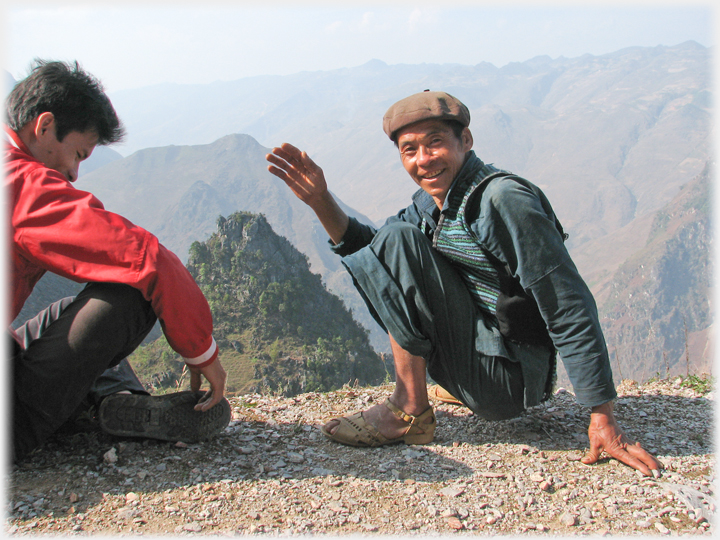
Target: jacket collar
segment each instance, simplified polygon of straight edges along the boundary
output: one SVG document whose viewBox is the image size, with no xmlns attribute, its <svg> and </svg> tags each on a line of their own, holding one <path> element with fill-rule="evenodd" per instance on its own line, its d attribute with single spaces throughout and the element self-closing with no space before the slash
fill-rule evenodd
<svg viewBox="0 0 720 540">
<path fill-rule="evenodd" d="M 443 212 L 449 208 L 454 193 L 458 191 L 464 194 L 465 189 L 469 183 L 473 181 L 478 172 L 485 165 L 476 155 L 474 151 L 470 150 L 464 164 L 449 189 L 443 204 Z"/>
<path fill-rule="evenodd" d="M 5 138 L 7 143 L 14 147 L 31 156 L 32 155 L 29 150 L 25 144 L 21 139 L 17 133 L 6 125 L 3 125 L 5 133 Z"/>
<path fill-rule="evenodd" d="M 449 202 L 454 191 L 463 190 L 468 182 L 472 181 L 477 173 L 485 164 L 478 158 L 473 150 L 470 150 L 462 167 L 451 185 L 443 205 L 443 212 L 449 208 Z M 420 212 L 432 215 L 437 208 L 437 206 L 431 196 L 421 189 L 412 196 L 413 202 Z"/>
</svg>

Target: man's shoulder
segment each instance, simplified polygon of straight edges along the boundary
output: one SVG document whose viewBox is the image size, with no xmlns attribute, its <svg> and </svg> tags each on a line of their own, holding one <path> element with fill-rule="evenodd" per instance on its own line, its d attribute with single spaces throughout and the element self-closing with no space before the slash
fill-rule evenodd
<svg viewBox="0 0 720 540">
<path fill-rule="evenodd" d="M 44 164 L 35 158 L 12 146 L 7 146 L 4 154 L 5 162 L 6 182 L 28 182 L 34 184 L 55 184 L 59 183 L 64 186 L 73 187 L 71 183 L 59 172 L 49 168 Z"/>
<path fill-rule="evenodd" d="M 6 144 L 3 153 L 4 162 L 5 182 L 6 185 L 24 183 L 27 179 L 37 177 L 36 171 L 44 167 L 41 163 L 12 145 Z"/>
<path fill-rule="evenodd" d="M 487 184 L 484 191 L 485 195 L 492 196 L 514 196 L 523 193 L 531 192 L 536 194 L 540 191 L 537 186 L 523 177 L 507 171 L 497 171 L 496 174 Z"/>
</svg>

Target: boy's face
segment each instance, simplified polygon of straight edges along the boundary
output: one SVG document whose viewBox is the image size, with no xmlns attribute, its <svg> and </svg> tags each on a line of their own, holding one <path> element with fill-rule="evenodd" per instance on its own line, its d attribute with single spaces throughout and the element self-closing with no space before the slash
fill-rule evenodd
<svg viewBox="0 0 720 540">
<path fill-rule="evenodd" d="M 93 131 L 81 132 L 73 131 L 66 134 L 62 141 L 58 141 L 56 134 L 56 127 L 53 116 L 49 115 L 53 118 L 40 120 L 36 129 L 37 144 L 31 148 L 33 156 L 48 167 L 61 173 L 72 183 L 77 179 L 80 162 L 88 158 L 91 154 L 98 142 L 98 135 Z"/>
</svg>

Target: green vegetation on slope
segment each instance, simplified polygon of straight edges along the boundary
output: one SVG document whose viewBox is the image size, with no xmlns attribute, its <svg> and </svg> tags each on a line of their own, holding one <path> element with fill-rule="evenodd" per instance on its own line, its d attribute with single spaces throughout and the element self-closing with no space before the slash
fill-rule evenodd
<svg viewBox="0 0 720 540">
<path fill-rule="evenodd" d="M 381 359 L 370 346 L 367 331 L 356 322 L 341 300 L 326 290 L 319 276 L 310 272 L 306 256 L 297 251 L 286 239 L 275 234 L 263 216 L 240 212 L 217 220 L 218 231 L 205 242 L 196 242 L 191 245 L 188 268 L 207 298 L 213 313 L 215 326 L 214 335 L 221 349 L 220 358 L 228 373 L 228 391 L 233 392 L 259 391 L 292 395 L 303 392 L 333 390 L 347 383 L 376 384 L 390 377 Z M 146 382 L 158 390 L 175 388 L 182 369 L 182 364 L 163 339 L 135 353 L 132 361 Z"/>
</svg>

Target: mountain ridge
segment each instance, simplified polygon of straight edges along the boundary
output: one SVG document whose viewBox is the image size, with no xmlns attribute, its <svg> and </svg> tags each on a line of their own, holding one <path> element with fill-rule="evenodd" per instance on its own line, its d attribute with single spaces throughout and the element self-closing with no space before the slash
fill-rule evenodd
<svg viewBox="0 0 720 540">
<path fill-rule="evenodd" d="M 227 217 L 218 216 L 216 230 L 207 240 L 192 243 L 187 267 L 207 299 L 213 314 L 215 339 L 220 349 L 219 358 L 228 374 L 227 388 L 230 393 L 262 392 L 292 396 L 302 392 L 335 390 L 346 384 L 379 384 L 395 373 L 391 366 L 387 366 L 370 345 L 367 331 L 358 324 L 340 299 L 325 289 L 319 275 L 310 272 L 307 257 L 298 251 L 287 239 L 276 234 L 262 214 L 237 212 Z M 129 360 L 146 384 L 157 388 L 174 389 L 182 379 L 180 371 L 182 364 L 164 339 L 135 352 Z"/>
<path fill-rule="evenodd" d="M 565 224 L 576 231 L 570 238 L 573 247 L 622 227 L 630 220 L 656 210 L 669 201 L 677 188 L 699 173 L 709 153 L 710 112 L 710 51 L 698 44 L 686 43 L 671 47 L 632 47 L 600 56 L 584 55 L 574 59 L 538 57 L 497 68 L 485 62 L 472 67 L 458 64 L 389 65 L 374 61 L 358 67 L 271 77 L 259 77 L 173 90 L 171 97 L 145 90 L 119 92 L 112 97 L 131 134 L 128 149 L 172 143 L 206 144 L 228 133 L 247 133 L 267 147 L 288 141 L 305 150 L 322 166 L 332 190 L 377 223 L 406 205 L 416 186 L 408 180 L 395 151 L 380 129 L 382 116 L 389 105 L 400 98 L 426 88 L 443 89 L 461 98 L 470 108 L 475 146 L 480 158 L 526 177 L 545 189 Z M 637 180 L 649 176 L 658 179 L 652 189 Z M 368 193 L 382 193 L 384 197 L 367 197 Z M 202 95 L 203 107 L 194 102 Z M 567 193 L 577 194 L 571 201 Z"/>
</svg>

